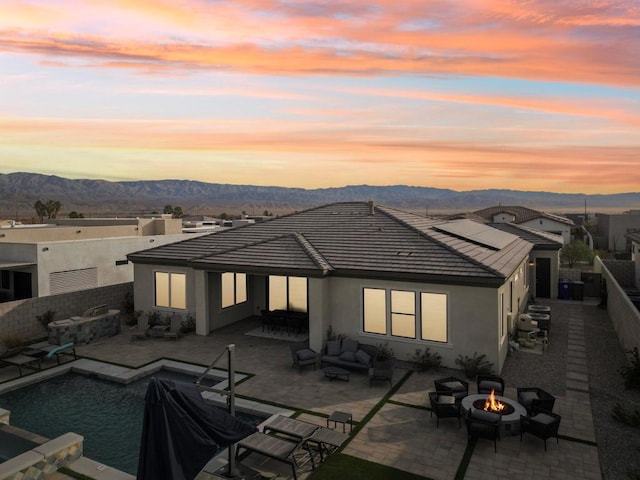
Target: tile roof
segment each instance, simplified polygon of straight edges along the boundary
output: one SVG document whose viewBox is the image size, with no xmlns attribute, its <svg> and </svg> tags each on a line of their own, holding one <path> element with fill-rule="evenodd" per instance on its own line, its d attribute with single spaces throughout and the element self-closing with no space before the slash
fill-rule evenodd
<svg viewBox="0 0 640 480">
<path fill-rule="evenodd" d="M 143 251 L 131 254 L 127 257 L 135 263 L 182 265 L 198 269 L 315 276 L 333 275 L 372 278 L 388 278 L 455 283 L 499 283 L 514 271 L 532 248 L 532 244 L 516 236 L 507 239 L 509 244 L 499 249 L 440 230 L 436 226 L 446 224 L 448 220 L 438 220 L 365 202 L 348 202 L 329 204 L 288 215 Z"/>
<path fill-rule="evenodd" d="M 625 235 L 628 239 L 634 242 L 640 243 L 640 231 L 630 231 L 632 232 L 627 232 Z"/>
<path fill-rule="evenodd" d="M 494 228 L 510 233 L 526 240 L 534 245 L 534 249 L 561 249 L 563 245 L 563 236 L 521 225 L 510 223 L 490 223 L 489 225 Z"/>
<path fill-rule="evenodd" d="M 568 225 L 573 226 L 574 222 L 568 218 L 553 214 L 542 212 L 525 207 L 519 206 L 493 206 L 470 213 L 473 215 L 478 216 L 492 222 L 495 215 L 503 213 L 514 215 L 516 224 L 523 223 L 539 218 L 544 218 Z"/>
</svg>

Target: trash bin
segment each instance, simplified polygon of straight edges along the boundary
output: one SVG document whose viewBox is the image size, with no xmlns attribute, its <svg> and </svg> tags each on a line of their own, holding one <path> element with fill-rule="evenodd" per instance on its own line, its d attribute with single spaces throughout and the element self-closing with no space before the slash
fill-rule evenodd
<svg viewBox="0 0 640 480">
<path fill-rule="evenodd" d="M 558 298 L 566 300 L 571 299 L 571 280 L 567 279 L 563 279 L 559 281 L 559 283 Z"/>
<path fill-rule="evenodd" d="M 575 281 L 571 283 L 571 298 L 574 300 L 583 301 L 584 299 L 584 282 L 580 281 Z"/>
</svg>

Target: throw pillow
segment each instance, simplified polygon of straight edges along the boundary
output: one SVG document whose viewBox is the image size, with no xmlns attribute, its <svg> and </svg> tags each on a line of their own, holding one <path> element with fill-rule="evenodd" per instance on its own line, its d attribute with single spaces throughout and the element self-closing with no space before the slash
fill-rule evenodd
<svg viewBox="0 0 640 480">
<path fill-rule="evenodd" d="M 310 349 L 301 349 L 303 350 L 298 350 L 296 353 L 298 359 L 302 361 L 313 359 L 315 359 L 316 355 L 314 351 Z"/>
<path fill-rule="evenodd" d="M 338 340 L 332 340 L 327 342 L 327 355 L 332 356 L 337 356 L 341 354 L 340 341 Z"/>
<path fill-rule="evenodd" d="M 340 360 L 350 362 L 355 362 L 356 360 L 355 355 L 357 355 L 353 352 L 344 352 L 340 354 Z"/>
<path fill-rule="evenodd" d="M 355 356 L 356 361 L 362 364 L 366 365 L 370 365 L 371 357 L 368 353 L 364 351 L 359 349 L 356 353 Z"/>
<path fill-rule="evenodd" d="M 357 351 L 359 346 L 359 342 L 356 340 L 350 339 L 345 337 L 342 341 L 341 353 L 346 352 L 351 352 L 355 354 Z"/>
</svg>

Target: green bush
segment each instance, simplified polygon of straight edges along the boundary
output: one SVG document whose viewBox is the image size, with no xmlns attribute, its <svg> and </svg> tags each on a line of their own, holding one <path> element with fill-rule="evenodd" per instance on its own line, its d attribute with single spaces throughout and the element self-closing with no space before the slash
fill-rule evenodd
<svg viewBox="0 0 640 480">
<path fill-rule="evenodd" d="M 630 364 L 620 367 L 619 372 L 624 380 L 624 384 L 627 389 L 640 389 L 640 353 L 637 346 L 627 352 L 630 356 Z"/>
<path fill-rule="evenodd" d="M 383 361 L 391 359 L 395 357 L 393 349 L 389 346 L 387 341 L 383 344 L 377 344 L 377 350 L 376 361 Z"/>
<path fill-rule="evenodd" d="M 155 326 L 162 325 L 163 324 L 163 320 L 159 311 L 152 310 L 148 312 L 147 313 L 148 323 L 149 327 L 153 327 Z"/>
<path fill-rule="evenodd" d="M 46 331 L 48 328 L 48 324 L 54 321 L 55 312 L 51 310 L 47 310 L 41 315 L 37 315 L 36 318 L 39 322 L 44 328 Z"/>
<path fill-rule="evenodd" d="M 485 354 L 478 355 L 475 351 L 473 357 L 459 355 L 455 361 L 455 362 L 464 372 L 467 378 L 474 380 L 479 374 L 488 375 L 493 374 L 493 363 L 488 361 Z"/>
<path fill-rule="evenodd" d="M 613 419 L 623 424 L 634 427 L 640 427 L 640 409 L 636 408 L 629 411 L 622 406 L 618 402 L 613 406 L 612 415 Z"/>
<path fill-rule="evenodd" d="M 431 353 L 429 348 L 427 347 L 423 353 L 421 348 L 416 349 L 415 354 L 412 356 L 408 355 L 408 360 L 413 366 L 415 370 L 419 372 L 424 371 L 428 371 L 432 369 L 436 369 L 440 367 L 441 363 L 441 356 L 437 353 Z"/>
<path fill-rule="evenodd" d="M 329 325 L 329 326 L 326 333 L 327 341 L 340 340 L 342 340 L 347 335 L 336 333 L 333 329 L 331 325 Z"/>
</svg>

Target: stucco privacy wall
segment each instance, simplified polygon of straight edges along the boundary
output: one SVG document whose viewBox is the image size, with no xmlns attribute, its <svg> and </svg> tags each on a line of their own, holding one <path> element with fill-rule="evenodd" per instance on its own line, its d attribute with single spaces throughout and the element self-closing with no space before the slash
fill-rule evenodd
<svg viewBox="0 0 640 480">
<path fill-rule="evenodd" d="M 613 325 L 622 346 L 627 350 L 640 346 L 640 312 L 635 307 L 617 281 L 615 276 L 608 268 L 608 261 L 606 266 L 598 256 L 594 261 L 594 270 L 602 274 L 602 278 L 606 281 L 608 297 L 607 298 L 607 306 L 609 317 Z"/>
<path fill-rule="evenodd" d="M 54 320 L 59 320 L 82 314 L 87 308 L 97 305 L 106 304 L 109 308 L 120 309 L 127 293 L 133 293 L 133 282 L 125 283 L 57 295 L 0 303 L 0 336 L 7 334 L 15 334 L 21 336 L 27 341 L 47 336 L 47 331 L 39 322 L 36 317 L 50 310 L 55 312 Z"/>
</svg>

